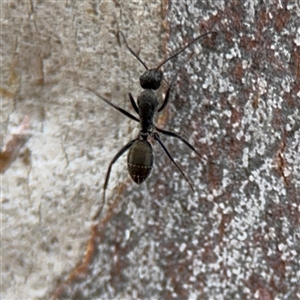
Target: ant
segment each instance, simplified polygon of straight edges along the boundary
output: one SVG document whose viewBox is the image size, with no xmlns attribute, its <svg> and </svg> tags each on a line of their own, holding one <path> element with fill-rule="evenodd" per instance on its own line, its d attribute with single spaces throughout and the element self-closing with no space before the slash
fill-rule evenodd
<svg viewBox="0 0 300 300">
<path fill-rule="evenodd" d="M 138 118 L 125 110 L 115 105 L 91 89 L 85 87 L 85 89 L 99 97 L 103 101 L 117 110 L 129 118 L 140 123 L 141 129 L 138 137 L 129 142 L 119 150 L 110 163 L 107 172 L 103 189 L 103 200 L 101 206 L 93 219 L 96 219 L 100 214 L 105 203 L 105 194 L 113 164 L 129 149 L 127 162 L 129 174 L 135 183 L 140 184 L 147 179 L 152 169 L 153 163 L 153 150 L 151 145 L 148 141 L 149 136 L 157 141 L 172 162 L 177 168 L 191 188 L 194 191 L 193 185 L 188 178 L 175 161 L 161 140 L 158 132 L 164 135 L 178 138 L 200 157 L 202 157 L 191 144 L 179 135 L 173 132 L 167 131 L 160 128 L 155 125 L 153 120 L 156 114 L 164 110 L 169 101 L 170 92 L 177 79 L 178 73 L 175 74 L 168 88 L 162 104 L 160 105 L 154 91 L 160 87 L 163 79 L 163 72 L 159 69 L 167 62 L 177 56 L 194 43 L 205 36 L 216 32 L 207 32 L 195 38 L 180 50 L 162 62 L 157 68 L 149 69 L 139 56 L 130 48 L 123 33 L 120 31 L 126 46 L 133 56 L 139 60 L 146 70 L 140 77 L 140 84 L 144 91 L 138 97 L 136 102 L 130 92 L 129 97 L 133 108 L 140 118 Z"/>
</svg>

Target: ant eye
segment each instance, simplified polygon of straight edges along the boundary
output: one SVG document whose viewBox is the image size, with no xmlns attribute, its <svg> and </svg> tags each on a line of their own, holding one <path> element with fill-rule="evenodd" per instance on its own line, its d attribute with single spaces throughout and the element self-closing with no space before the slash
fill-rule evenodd
<svg viewBox="0 0 300 300">
<path fill-rule="evenodd" d="M 144 74 L 140 76 L 140 84 L 143 89 L 149 89 L 156 90 L 160 87 L 163 77 L 163 73 L 160 71 L 156 69 L 150 69 L 152 70 L 147 70 Z"/>
</svg>

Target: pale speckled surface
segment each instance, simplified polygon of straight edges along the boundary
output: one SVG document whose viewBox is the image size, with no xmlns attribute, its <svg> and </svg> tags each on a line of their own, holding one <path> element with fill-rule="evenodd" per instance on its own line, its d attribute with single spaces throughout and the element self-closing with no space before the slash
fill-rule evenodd
<svg viewBox="0 0 300 300">
<path fill-rule="evenodd" d="M 63 1 L 55 1 L 44 3 L 24 1 L 1 1 L 2 44 L 3 56 L 1 68 L 1 115 L 2 129 L 1 136 L 4 140 L 22 121 L 25 115 L 29 117 L 31 125 L 29 132 L 31 136 L 19 156 L 3 176 L 1 184 L 2 239 L 1 250 L 3 264 L 1 285 L 2 299 L 45 299 L 47 293 L 53 289 L 57 279 L 66 274 L 82 259 L 90 233 L 91 219 L 100 202 L 104 176 L 109 161 L 117 150 L 131 137 L 130 132 L 135 125 L 117 112 L 113 111 L 97 98 L 78 88 L 79 84 L 93 88 L 122 107 L 131 109 L 127 94 L 129 90 L 136 96 L 138 92 L 137 78 L 141 67 L 118 41 L 116 31 L 121 29 L 137 50 L 141 42 L 145 43 L 141 27 L 151 28 L 159 25 L 161 18 L 155 23 L 153 19 L 140 20 L 143 14 L 147 15 L 157 8 L 153 5 L 118 4 L 111 1 L 104 1 L 98 4 Z M 127 176 L 121 162 L 113 170 L 110 190 Z M 155 33 L 151 40 L 158 49 L 160 40 Z M 135 41 L 131 38 L 131 34 L 141 37 Z M 137 68 L 128 68 L 135 64 Z"/>
<path fill-rule="evenodd" d="M 2 11 L 5 61 L 1 68 L 4 80 L 0 85 L 13 96 L 4 98 L 2 109 L 5 135 L 19 125 L 25 115 L 29 115 L 32 124 L 31 137 L 25 147 L 30 152 L 30 165 L 25 165 L 21 155 L 3 176 L 2 221 L 3 299 L 21 298 L 42 299 L 54 294 L 59 298 L 92 299 L 299 299 L 300 261 L 299 145 L 300 133 L 299 94 L 300 36 L 299 27 L 300 7 L 295 3 L 269 1 L 265 3 L 212 1 L 205 4 L 198 1 L 170 1 L 167 21 L 162 19 L 161 5 L 144 7 L 143 2 L 130 6 L 114 2 L 74 5 L 57 2 L 50 4 L 16 5 L 4 3 Z M 139 50 L 148 65 L 155 65 L 164 57 L 202 32 L 213 29 L 220 32 L 214 41 L 204 40 L 192 48 L 195 54 L 187 63 L 187 54 L 165 67 L 168 83 L 174 72 L 174 65 L 181 72 L 169 107 L 158 122 L 165 128 L 180 133 L 192 143 L 203 156 L 201 161 L 178 141 L 167 137 L 163 138 L 170 151 L 188 174 L 197 189 L 194 195 L 157 144 L 155 147 L 155 167 L 145 185 L 135 186 L 126 176 L 125 158 L 113 168 L 107 202 L 120 201 L 115 212 L 107 211 L 90 238 L 91 218 L 101 198 L 101 190 L 108 162 L 117 150 L 136 134 L 137 125 L 111 109 L 95 97 L 75 89 L 77 83 L 85 84 L 129 110 L 128 90 L 137 96 L 139 92 L 138 77 L 143 68 L 116 39 L 117 29 L 122 29 L 132 47 Z M 89 239 L 85 267 L 69 275 L 83 256 Z M 171 32 L 166 51 L 158 51 L 164 47 L 168 26 Z M 119 183 L 128 183 L 121 194 L 117 194 Z M 13 40 L 7 37 L 12 32 L 17 37 Z"/>
</svg>

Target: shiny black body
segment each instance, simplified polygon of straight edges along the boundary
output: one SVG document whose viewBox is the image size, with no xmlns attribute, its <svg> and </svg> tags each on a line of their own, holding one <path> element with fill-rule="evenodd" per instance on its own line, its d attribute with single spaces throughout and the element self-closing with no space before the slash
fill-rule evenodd
<svg viewBox="0 0 300 300">
<path fill-rule="evenodd" d="M 155 69 L 149 69 L 146 65 L 128 45 L 124 35 L 120 32 L 124 40 L 128 50 L 143 64 L 146 69 L 145 73 L 140 78 L 141 87 L 145 90 L 137 97 L 137 103 L 130 92 L 129 96 L 132 106 L 140 118 L 135 117 L 130 113 L 112 103 L 97 93 L 87 87 L 86 89 L 95 94 L 101 99 L 108 104 L 128 117 L 140 123 L 141 129 L 137 138 L 128 143 L 115 155 L 108 168 L 104 185 L 103 196 L 103 202 L 94 219 L 100 214 L 105 202 L 105 191 L 107 187 L 112 166 L 127 150 L 129 150 L 127 163 L 130 176 L 138 185 L 146 180 L 152 170 L 153 162 L 153 151 L 148 139 L 150 137 L 158 142 L 164 151 L 180 172 L 193 190 L 193 186 L 188 178 L 174 160 L 169 152 L 161 140 L 158 131 L 164 135 L 174 137 L 179 139 L 183 142 L 192 150 L 201 157 L 192 145 L 176 133 L 171 132 L 158 128 L 154 123 L 154 118 L 157 113 L 162 111 L 166 106 L 168 102 L 171 89 L 177 78 L 177 73 L 168 88 L 165 99 L 160 107 L 157 97 L 153 91 L 159 88 L 163 79 L 163 73 L 159 69 L 162 65 L 182 52 L 192 44 L 204 36 L 214 32 L 209 32 L 197 37 L 190 43 L 163 62 Z"/>
<path fill-rule="evenodd" d="M 148 141 L 144 140 L 136 140 L 132 145 L 130 149 L 129 149 L 127 162 L 128 166 L 128 170 L 130 175 L 134 181 L 138 184 L 140 184 L 146 180 L 150 173 L 152 169 L 153 163 L 153 152 L 152 147 Z"/>
</svg>

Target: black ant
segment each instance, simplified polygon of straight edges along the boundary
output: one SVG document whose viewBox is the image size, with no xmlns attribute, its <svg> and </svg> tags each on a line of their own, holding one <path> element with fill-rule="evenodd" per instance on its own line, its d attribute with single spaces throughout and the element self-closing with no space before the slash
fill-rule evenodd
<svg viewBox="0 0 300 300">
<path fill-rule="evenodd" d="M 103 191 L 103 202 L 94 219 L 99 216 L 105 203 L 105 192 L 108 184 L 112 166 L 127 150 L 129 150 L 127 162 L 129 174 L 135 183 L 140 184 L 146 180 L 152 170 L 153 162 L 153 150 L 150 143 L 147 140 L 149 136 L 158 142 L 164 151 L 183 176 L 193 191 L 194 191 L 193 185 L 185 174 L 174 160 L 169 152 L 161 140 L 158 131 L 162 134 L 180 139 L 184 143 L 200 157 L 202 157 L 190 143 L 176 133 L 167 131 L 157 127 L 153 120 L 156 113 L 164 110 L 168 103 L 171 89 L 177 79 L 178 73 L 174 76 L 167 90 L 163 103 L 160 106 L 157 97 L 153 91 L 158 89 L 161 85 L 163 78 L 163 73 L 159 69 L 168 61 L 177 56 L 194 43 L 203 37 L 214 32 L 208 32 L 197 37 L 180 50 L 165 60 L 155 69 L 149 69 L 145 63 L 141 59 L 129 46 L 122 32 L 120 32 L 125 42 L 127 48 L 143 65 L 146 69 L 145 73 L 140 76 L 140 84 L 144 91 L 138 97 L 136 102 L 130 92 L 129 97 L 133 108 L 140 118 L 137 118 L 130 113 L 112 103 L 100 95 L 89 88 L 84 88 L 97 96 L 106 103 L 133 120 L 140 123 L 141 129 L 138 137 L 132 140 L 120 149 L 110 163 L 106 176 Z"/>
</svg>

